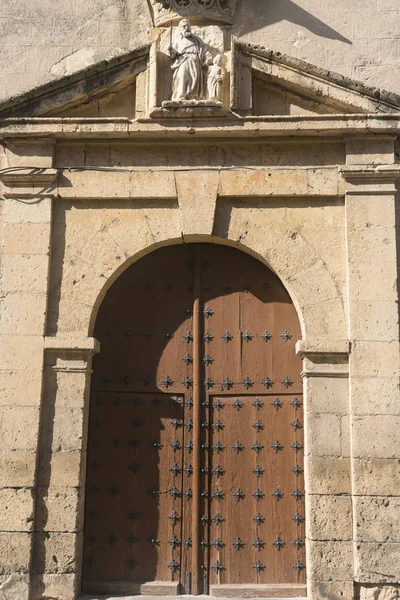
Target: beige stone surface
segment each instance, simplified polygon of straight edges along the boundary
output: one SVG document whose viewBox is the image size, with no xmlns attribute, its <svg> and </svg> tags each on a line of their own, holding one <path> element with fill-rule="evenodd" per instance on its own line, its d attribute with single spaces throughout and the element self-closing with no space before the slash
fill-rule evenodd
<svg viewBox="0 0 400 600">
<path fill-rule="evenodd" d="M 82 529 L 83 503 L 81 494 L 79 488 L 59 487 L 52 487 L 48 488 L 39 488 L 38 497 L 35 526 L 37 530 L 41 531 L 56 532 L 76 532 Z"/>
<path fill-rule="evenodd" d="M 30 594 L 29 575 L 25 574 L 14 573 L 8 577 L 4 577 L 4 581 L 0 584 L 0 600 L 29 600 Z"/>
<path fill-rule="evenodd" d="M 37 532 L 34 537 L 33 552 L 33 569 L 35 573 L 58 574 L 71 574 L 75 572 L 76 566 L 76 554 L 77 534 L 73 533 L 39 533 Z"/>
<path fill-rule="evenodd" d="M 323 413 L 331 413 L 341 415 L 346 414 L 350 411 L 349 398 L 349 381 L 345 378 L 337 378 L 335 379 L 327 377 L 314 377 L 308 378 L 306 383 L 307 389 L 307 402 L 306 407 L 309 412 L 322 414 Z"/>
<path fill-rule="evenodd" d="M 18 199 L 10 198 L 4 204 L 4 222 L 10 224 L 48 224 L 51 219 L 51 198 L 33 198 L 28 201 L 24 199 Z"/>
<path fill-rule="evenodd" d="M 354 414 L 360 414 L 373 415 L 380 414 L 395 415 L 399 416 L 400 412 L 399 393 L 399 381 L 397 377 L 375 377 L 377 378 L 368 377 L 360 378 L 352 377 L 352 394 L 358 400 L 354 408 Z"/>
<path fill-rule="evenodd" d="M 39 336 L 44 334 L 44 325 L 47 303 L 46 295 L 42 294 L 18 293 L 9 294 L 0 301 L 0 333 L 10 335 L 22 334 L 35 335 Z"/>
<path fill-rule="evenodd" d="M 397 600 L 400 596 L 400 590 L 399 586 L 392 586 L 389 584 L 383 585 L 365 587 L 367 586 L 361 586 L 360 595 L 360 600 Z"/>
<path fill-rule="evenodd" d="M 175 175 L 182 230 L 182 236 L 186 239 L 204 235 L 210 236 L 213 231 L 217 199 L 220 181 L 220 174 L 217 172 L 206 173 L 201 171 L 198 172 L 193 171 L 189 172 L 176 173 Z"/>
<path fill-rule="evenodd" d="M 309 517 L 306 523 L 306 534 L 309 539 L 316 540 L 348 541 L 352 540 L 352 501 L 351 496 L 337 496 L 309 495 L 307 498 L 307 508 Z"/>
<path fill-rule="evenodd" d="M 37 407 L 31 406 L 2 406 L 0 409 L 0 431 L 1 449 L 4 450 L 14 451 L 18 450 L 23 451 L 36 451 L 37 443 L 38 425 L 39 411 Z"/>
<path fill-rule="evenodd" d="M 76 576 L 72 574 L 64 574 L 60 575 L 54 574 L 46 574 L 44 575 L 37 575 L 33 577 L 32 584 L 32 593 L 31 600 L 42 600 L 44 592 L 51 599 L 55 598 L 58 600 L 75 600 L 75 593 L 77 585 Z"/>
<path fill-rule="evenodd" d="M 9 370 L 13 369 L 22 371 L 22 368 L 26 370 L 33 371 L 41 368 L 43 359 L 43 338 L 39 336 L 28 336 L 6 335 L 2 337 L 2 343 L 0 347 L 0 369 Z"/>
<path fill-rule="evenodd" d="M 18 364 L 16 369 L 11 370 L 5 369 L 0 369 L 0 405 L 7 406 L 19 405 L 30 406 L 38 406 L 40 395 L 42 379 L 42 372 L 39 370 L 23 370 L 24 364 Z"/>
<path fill-rule="evenodd" d="M 78 451 L 82 450 L 82 443 L 84 419 L 83 409 L 79 407 L 56 405 L 53 415 L 51 410 L 45 415 L 43 424 L 42 437 L 41 441 L 43 448 L 50 449 L 52 453 Z"/>
<path fill-rule="evenodd" d="M 47 291 L 48 257 L 45 255 L 23 254 L 25 255 L 8 254 L 3 256 L 3 267 L 4 271 L 3 275 L 2 288 L 4 292 L 27 292 L 38 293 Z"/>
<path fill-rule="evenodd" d="M 307 457 L 306 462 L 307 471 L 308 475 L 307 480 L 307 489 L 310 494 L 351 494 L 351 481 L 350 474 L 351 468 L 350 459 L 345 458 Z"/>
<path fill-rule="evenodd" d="M 317 600 L 352 600 L 354 597 L 354 585 L 353 581 L 327 582 L 326 581 L 322 582 L 308 581 L 308 594 L 311 598 L 315 598 Z"/>
<path fill-rule="evenodd" d="M 309 551 L 309 564 L 308 575 L 312 581 L 328 581 L 332 582 L 349 581 L 353 578 L 353 545 L 351 542 L 331 541 L 319 542 L 321 541 L 310 541 L 308 545 Z"/>
<path fill-rule="evenodd" d="M 366 495 L 387 496 L 398 496 L 398 492 L 400 488 L 400 459 L 362 458 L 353 460 L 353 470 L 354 494 L 362 496 Z"/>
<path fill-rule="evenodd" d="M 378 583 L 383 582 L 392 583 L 400 583 L 400 569 L 399 552 L 400 548 L 399 544 L 386 542 L 384 543 L 376 543 L 358 542 L 356 546 L 355 559 L 355 577 L 360 581 L 367 583 Z"/>
<path fill-rule="evenodd" d="M 364 542 L 389 542 L 400 543 L 400 497 L 380 497 L 356 496 L 354 499 L 354 506 L 357 516 L 356 525 L 356 540 Z"/>
<path fill-rule="evenodd" d="M 3 232 L 3 246 L 5 254 L 47 254 L 49 251 L 49 228 L 48 224 L 42 223 L 6 223 Z"/>
<path fill-rule="evenodd" d="M 0 488 L 5 488 L 32 487 L 34 483 L 36 460 L 35 454 L 32 452 L 10 451 L 0 451 Z"/>
<path fill-rule="evenodd" d="M 30 555 L 31 535 L 30 533 L 24 533 L 0 532 L 0 554 L 1 558 L 0 565 L 0 574 L 8 576 L 14 573 L 26 573 L 29 568 Z"/>
<path fill-rule="evenodd" d="M 353 417 L 352 423 L 353 437 L 353 456 L 357 458 L 400 458 L 400 438 L 399 434 L 400 416 L 382 415 L 369 415 L 365 416 Z"/>
<path fill-rule="evenodd" d="M 340 457 L 342 455 L 341 440 L 341 420 L 338 415 L 326 413 L 318 414 L 308 413 L 305 431 L 306 453 L 312 458 L 320 456 Z"/>
<path fill-rule="evenodd" d="M 0 512 L 0 531 L 17 532 L 28 532 L 32 530 L 33 524 L 33 507 L 34 491 L 28 488 L 22 489 L 12 489 L 4 488 L 0 490 L 0 504 L 2 508 Z"/>
</svg>

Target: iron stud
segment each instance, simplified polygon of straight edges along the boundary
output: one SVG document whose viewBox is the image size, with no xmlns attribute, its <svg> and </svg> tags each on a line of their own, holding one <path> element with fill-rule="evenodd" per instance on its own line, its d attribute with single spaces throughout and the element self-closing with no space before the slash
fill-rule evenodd
<svg viewBox="0 0 400 600">
<path fill-rule="evenodd" d="M 181 492 L 175 487 L 174 487 L 168 491 L 169 495 L 175 499 L 180 496 Z M 159 491 L 158 494 L 160 493 Z"/>
<path fill-rule="evenodd" d="M 186 284 L 185 288 L 189 293 L 193 291 L 194 287 L 195 286 L 191 283 L 187 284 Z"/>
<path fill-rule="evenodd" d="M 212 469 L 211 472 L 218 478 L 223 475 L 225 474 L 225 472 L 223 468 L 219 465 L 218 465 Z"/>
<path fill-rule="evenodd" d="M 184 310 L 184 314 L 189 317 L 192 316 L 193 316 L 193 309 L 189 307 Z"/>
<path fill-rule="evenodd" d="M 190 454 L 193 450 L 193 443 L 190 441 L 189 441 L 185 443 L 185 448 Z"/>
<path fill-rule="evenodd" d="M 297 512 L 296 513 L 292 519 L 296 524 L 298 526 L 302 523 L 304 522 L 304 517 L 302 516 Z"/>
<path fill-rule="evenodd" d="M 297 419 L 296 420 L 291 422 L 290 424 L 294 431 L 297 431 L 298 429 L 302 429 L 303 427 L 302 423 Z"/>
<path fill-rule="evenodd" d="M 222 382 L 222 386 L 228 390 L 230 390 L 233 386 L 233 382 L 231 381 L 229 377 L 226 377 Z"/>
<path fill-rule="evenodd" d="M 92 519 L 93 520 L 94 520 L 100 515 L 94 510 L 89 513 L 89 514 Z"/>
<path fill-rule="evenodd" d="M 258 525 L 259 525 L 265 522 L 265 518 L 259 513 L 258 512 L 254 518 L 253 516 L 253 521 Z"/>
<path fill-rule="evenodd" d="M 212 516 L 212 521 L 218 526 L 223 522 L 226 520 L 218 513 L 213 517 Z"/>
<path fill-rule="evenodd" d="M 174 335 L 174 334 L 170 332 L 166 332 L 164 335 L 164 336 L 167 341 L 168 342 L 173 339 Z"/>
<path fill-rule="evenodd" d="M 191 343 L 189 342 L 193 341 L 193 335 L 188 330 L 182 337 L 182 339 L 187 343 Z"/>
<path fill-rule="evenodd" d="M 90 568 L 93 568 L 96 564 L 96 559 L 95 561 L 94 557 L 90 557 L 88 560 L 88 564 Z"/>
<path fill-rule="evenodd" d="M 129 466 L 129 470 L 136 475 L 141 468 L 141 466 L 136 464 L 132 464 Z"/>
<path fill-rule="evenodd" d="M 136 428 L 140 427 L 143 423 L 140 418 L 136 418 L 132 420 L 132 424 L 134 428 Z"/>
<path fill-rule="evenodd" d="M 98 406 L 102 405 L 104 401 L 103 400 L 100 396 L 97 396 L 96 399 L 96 405 Z"/>
<path fill-rule="evenodd" d="M 296 465 L 292 470 L 292 471 L 296 476 L 296 477 L 300 476 L 304 472 L 302 468 L 298 465 Z"/>
<path fill-rule="evenodd" d="M 224 447 L 220 441 L 217 442 L 217 443 L 212 446 L 214 452 L 218 453 L 218 454 L 224 451 L 225 449 L 225 445 Z"/>
<path fill-rule="evenodd" d="M 213 407 L 219 412 L 222 408 L 223 409 L 225 405 L 222 401 L 222 400 L 219 399 L 213 403 Z"/>
<path fill-rule="evenodd" d="M 237 398 L 233 404 L 232 406 L 238 411 L 239 411 L 243 408 L 244 404 Z"/>
<path fill-rule="evenodd" d="M 204 498 L 208 498 L 208 492 L 207 490 L 203 490 L 201 493 L 201 497 Z"/>
<path fill-rule="evenodd" d="M 248 293 L 250 291 L 251 287 L 251 285 L 247 283 L 246 283 L 244 284 L 243 284 L 242 288 L 245 293 Z"/>
<path fill-rule="evenodd" d="M 180 427 L 182 426 L 182 421 L 178 419 L 174 419 L 170 421 L 171 424 L 175 430 L 175 431 Z"/>
<path fill-rule="evenodd" d="M 208 547 L 208 542 L 203 537 L 200 542 L 200 546 L 201 546 L 203 550 Z"/>
<path fill-rule="evenodd" d="M 155 546 L 159 546 L 160 542 L 156 537 L 153 537 L 148 540 L 148 541 L 151 545 Z"/>
<path fill-rule="evenodd" d="M 208 524 L 209 520 L 209 519 L 208 515 L 203 515 L 200 520 L 203 525 L 204 525 Z"/>
<path fill-rule="evenodd" d="M 233 336 L 230 332 L 226 331 L 225 330 L 224 336 L 223 334 L 222 339 L 227 343 L 228 343 L 233 340 Z"/>
<path fill-rule="evenodd" d="M 153 496 L 154 497 L 156 497 L 160 495 L 161 493 L 159 489 L 158 491 L 158 489 L 154 487 L 154 488 L 150 490 L 149 494 Z"/>
<path fill-rule="evenodd" d="M 263 474 L 265 470 L 259 465 L 257 464 L 255 468 L 252 471 L 252 473 L 256 475 L 257 479 L 258 478 Z"/>
<path fill-rule="evenodd" d="M 188 365 L 192 364 L 193 362 L 193 358 L 191 354 L 187 353 L 182 359 L 185 364 Z"/>
<path fill-rule="evenodd" d="M 298 537 L 290 544 L 293 545 L 298 550 L 304 546 L 304 542 Z"/>
<path fill-rule="evenodd" d="M 193 400 L 190 396 L 187 401 L 186 399 L 185 405 L 189 410 L 193 408 L 194 402 L 193 404 Z"/>
<path fill-rule="evenodd" d="M 232 494 L 234 498 L 235 497 L 238 502 L 246 497 L 243 491 L 239 488 Z"/>
<path fill-rule="evenodd" d="M 216 490 L 212 495 L 212 498 L 218 501 L 220 501 L 224 499 L 224 494 L 221 490 L 217 489 Z"/>
<path fill-rule="evenodd" d="M 176 463 L 168 470 L 173 473 L 175 477 L 179 475 L 181 472 L 181 470 L 178 464 Z"/>
<path fill-rule="evenodd" d="M 111 495 L 114 497 L 118 495 L 121 491 L 122 490 L 115 485 L 113 485 L 113 486 L 110 490 Z"/>
<path fill-rule="evenodd" d="M 287 389 L 293 385 L 293 383 L 290 379 L 289 377 L 285 377 L 283 381 L 281 382 L 283 386 Z"/>
<path fill-rule="evenodd" d="M 181 448 L 180 442 L 177 440 L 172 441 L 174 442 L 170 442 L 170 445 L 174 452 L 180 450 Z"/>
<path fill-rule="evenodd" d="M 267 376 L 261 381 L 261 383 L 267 390 L 273 387 L 273 383 L 271 379 Z"/>
<path fill-rule="evenodd" d="M 206 430 L 207 429 L 209 428 L 209 423 L 205 421 L 203 422 L 201 422 L 201 428 Z M 207 447 L 208 449 L 208 444 Z"/>
<path fill-rule="evenodd" d="M 302 450 L 304 446 L 297 441 L 289 447 L 295 451 L 296 455 L 300 450 Z"/>
<path fill-rule="evenodd" d="M 92 535 L 88 537 L 87 540 L 90 544 L 94 544 L 97 540 L 98 539 L 94 536 Z"/>
<path fill-rule="evenodd" d="M 225 545 L 221 539 L 219 538 L 218 538 L 213 542 L 210 544 L 217 550 L 218 550 L 224 547 Z"/>
<path fill-rule="evenodd" d="M 180 519 L 180 517 L 176 511 L 172 511 L 174 512 L 168 516 L 168 518 L 171 522 L 174 525 L 178 524 L 177 523 Z"/>
<path fill-rule="evenodd" d="M 291 496 L 296 499 L 297 502 L 301 500 L 304 496 L 304 495 L 298 488 L 293 492 L 292 492 Z"/>
<path fill-rule="evenodd" d="M 126 375 L 125 374 L 122 378 L 122 380 L 127 387 L 132 380 L 132 378 L 130 376 Z"/>
<path fill-rule="evenodd" d="M 135 335 L 135 331 L 134 333 L 131 329 L 128 329 L 125 334 L 125 337 L 129 339 L 130 338 L 134 336 Z"/>
<path fill-rule="evenodd" d="M 246 331 L 241 333 L 241 338 L 248 343 L 249 342 L 253 340 L 253 336 L 247 329 Z"/>
<path fill-rule="evenodd" d="M 273 547 L 274 547 L 279 551 L 284 547 L 285 543 L 285 542 L 282 541 L 280 537 L 277 537 L 272 543 Z"/>
<path fill-rule="evenodd" d="M 256 441 L 251 447 L 252 450 L 257 454 L 261 453 L 260 452 L 264 447 L 260 442 Z"/>
<path fill-rule="evenodd" d="M 219 420 L 217 420 L 212 426 L 215 431 L 220 431 L 224 430 L 225 426 L 224 423 Z"/>
<path fill-rule="evenodd" d="M 255 423 L 252 426 L 257 432 L 258 433 L 265 428 L 262 422 L 258 419 L 257 419 Z"/>
<path fill-rule="evenodd" d="M 294 399 L 291 403 L 291 405 L 296 411 L 303 406 L 301 402 L 296 398 L 294 398 Z"/>
<path fill-rule="evenodd" d="M 258 411 L 264 407 L 264 404 L 258 397 L 253 404 L 253 405 L 256 409 Z"/>
<path fill-rule="evenodd" d="M 134 511 L 130 513 L 128 514 L 130 515 L 128 515 L 131 520 L 137 520 L 139 518 L 140 514 Z"/>
<path fill-rule="evenodd" d="M 236 537 L 232 543 L 232 544 L 237 551 L 238 551 L 243 548 L 245 544 L 244 543 L 239 537 Z"/>
<path fill-rule="evenodd" d="M 282 450 L 283 450 L 283 447 L 277 439 L 271 446 L 272 449 L 277 453 Z"/>
<path fill-rule="evenodd" d="M 292 339 L 293 336 L 285 329 L 283 333 L 281 334 L 281 338 L 286 342 L 287 342 Z"/>
<path fill-rule="evenodd" d="M 189 476 L 193 474 L 193 468 L 191 464 L 187 464 L 184 469 L 185 473 Z"/>
<path fill-rule="evenodd" d="M 243 451 L 244 447 L 239 441 L 236 441 L 232 448 L 236 453 L 237 454 L 239 454 L 239 452 Z"/>
<path fill-rule="evenodd" d="M 168 540 L 168 542 L 172 547 L 174 549 L 180 545 L 180 541 L 175 534 L 172 538 Z"/>
<path fill-rule="evenodd" d="M 265 496 L 265 494 L 261 492 L 261 491 L 258 487 L 254 493 L 252 493 L 252 497 L 256 499 L 257 502 L 264 498 Z"/>
<path fill-rule="evenodd" d="M 267 342 L 271 340 L 272 338 L 272 336 L 266 329 L 260 336 L 263 341 Z"/>
<path fill-rule="evenodd" d="M 242 383 L 244 386 L 246 390 L 249 390 L 252 386 L 253 388 L 254 383 L 249 377 L 246 377 Z"/>
<path fill-rule="evenodd" d="M 183 541 L 183 545 L 185 549 L 186 550 L 190 550 L 188 549 L 192 547 L 192 540 L 190 536 Z"/>
<path fill-rule="evenodd" d="M 191 387 L 193 383 L 192 379 L 186 376 L 181 382 L 187 390 L 188 389 Z"/>
<path fill-rule="evenodd" d="M 133 535 L 132 535 L 128 537 L 128 542 L 130 546 L 131 544 L 131 546 L 135 544 L 138 540 L 138 538 L 137 538 Z"/>
<path fill-rule="evenodd" d="M 305 568 L 303 563 L 301 561 L 297 561 L 295 565 L 293 565 L 293 568 L 299 572 L 303 570 Z"/>
<path fill-rule="evenodd" d="M 208 343 L 212 342 L 214 340 L 214 336 L 210 333 L 212 332 L 207 331 L 203 336 L 204 341 Z"/>
<path fill-rule="evenodd" d="M 192 490 L 189 488 L 183 492 L 183 495 L 187 501 L 191 500 L 193 496 Z"/>
<path fill-rule="evenodd" d="M 215 314 L 213 310 L 209 307 L 205 307 L 204 311 L 203 309 L 203 314 L 206 318 L 210 318 L 211 317 Z"/>
<path fill-rule="evenodd" d="M 258 559 L 253 567 L 257 572 L 257 573 L 261 572 L 265 570 L 265 565 L 259 560 Z"/>
<path fill-rule="evenodd" d="M 258 537 L 260 536 L 257 536 L 255 540 L 252 544 L 252 546 L 256 548 L 257 551 L 259 551 L 265 546 L 265 542 Z"/>
<path fill-rule="evenodd" d="M 276 397 L 274 401 L 271 405 L 276 409 L 274 410 L 278 411 L 280 407 L 281 408 L 283 407 L 283 403 L 277 398 Z"/>
<path fill-rule="evenodd" d="M 172 570 L 170 571 L 176 572 L 178 569 L 180 565 L 174 560 L 173 560 L 168 564 L 168 568 Z"/>
<path fill-rule="evenodd" d="M 147 340 L 151 338 L 153 334 L 151 330 L 150 331 L 149 329 L 145 331 L 144 336 Z"/>
<path fill-rule="evenodd" d="M 173 381 L 169 376 L 166 376 L 161 382 L 163 386 L 167 388 L 167 389 L 172 386 L 174 382 Z"/>
<path fill-rule="evenodd" d="M 215 384 L 214 382 L 211 378 L 207 377 L 204 381 L 204 387 L 208 390 L 212 388 Z"/>
<path fill-rule="evenodd" d="M 283 494 L 279 488 L 277 488 L 273 493 L 272 495 L 275 499 L 277 502 L 283 498 Z"/>
<path fill-rule="evenodd" d="M 194 420 L 190 419 L 186 421 L 184 427 L 185 425 L 185 427 L 187 431 L 191 431 L 193 428 L 193 421 Z"/>
<path fill-rule="evenodd" d="M 142 402 L 140 397 L 136 396 L 134 396 L 132 400 L 132 404 L 136 407 L 140 406 Z"/>
<path fill-rule="evenodd" d="M 100 464 L 96 461 L 97 462 L 92 463 L 92 470 L 96 473 L 100 468 Z"/>
<path fill-rule="evenodd" d="M 220 563 L 218 559 L 211 567 L 215 572 L 217 574 L 218 574 L 225 569 L 224 568 L 221 563 Z"/>
<path fill-rule="evenodd" d="M 132 558 L 128 560 L 128 566 L 132 569 L 136 567 L 137 564 L 138 566 L 138 561 Z"/>
<path fill-rule="evenodd" d="M 163 404 L 163 400 L 157 397 L 154 397 L 152 401 L 153 405 L 156 407 L 157 407 L 162 404 Z"/>
<path fill-rule="evenodd" d="M 225 293 L 229 293 L 231 291 L 232 287 L 229 283 L 225 283 L 223 287 L 223 289 Z"/>
<path fill-rule="evenodd" d="M 206 367 L 207 367 L 211 364 L 213 364 L 214 360 L 209 354 L 207 354 L 203 357 L 203 361 Z"/>
</svg>

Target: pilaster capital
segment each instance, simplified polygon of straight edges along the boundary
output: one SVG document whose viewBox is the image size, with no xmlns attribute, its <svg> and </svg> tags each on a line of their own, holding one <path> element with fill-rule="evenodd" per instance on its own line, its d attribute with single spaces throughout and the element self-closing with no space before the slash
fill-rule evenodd
<svg viewBox="0 0 400 600">
<path fill-rule="evenodd" d="M 46 362 L 49 363 L 54 371 L 79 373 L 84 372 L 91 372 L 91 363 L 93 355 L 100 351 L 100 343 L 94 338 L 69 338 L 45 337 L 44 342 L 44 348 L 46 355 Z"/>
<path fill-rule="evenodd" d="M 0 181 L 6 186 L 3 194 L 5 198 L 45 197 L 54 196 L 57 187 L 58 171 L 52 168 L 18 167 L 10 167 L 0 170 Z"/>
<path fill-rule="evenodd" d="M 347 183 L 346 190 L 346 194 L 365 195 L 378 195 L 393 194 L 396 192 L 397 182 L 400 176 L 400 164 L 385 165 L 372 166 L 368 165 L 349 165 L 341 167 L 339 171 L 343 179 Z"/>
<path fill-rule="evenodd" d="M 315 340 L 309 341 L 299 340 L 296 345 L 296 352 L 300 355 L 303 360 L 303 368 L 302 377 L 346 378 L 349 376 L 349 362 L 350 344 L 348 340 L 335 340 L 331 342 L 328 340 Z"/>
</svg>

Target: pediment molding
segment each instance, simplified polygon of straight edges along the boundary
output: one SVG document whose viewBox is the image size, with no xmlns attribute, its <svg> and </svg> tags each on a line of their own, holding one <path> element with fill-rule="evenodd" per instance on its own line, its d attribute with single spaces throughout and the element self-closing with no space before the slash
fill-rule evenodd
<svg viewBox="0 0 400 600">
<path fill-rule="evenodd" d="M 328 113 L 354 114 L 395 113 L 400 112 L 400 96 L 396 94 L 368 86 L 360 82 L 293 57 L 288 56 L 261 46 L 248 43 L 233 39 L 232 48 L 232 68 L 231 109 L 246 114 L 250 114 L 252 109 L 252 77 L 257 76 L 269 83 L 320 104 L 324 104 Z"/>
<path fill-rule="evenodd" d="M 171 23 L 183 18 L 189 18 L 193 20 L 198 20 L 209 23 L 220 23 L 230 25 L 234 24 L 236 13 L 241 0 L 148 0 L 153 17 L 154 25 L 158 27 L 161 26 L 170 26 Z"/>
</svg>

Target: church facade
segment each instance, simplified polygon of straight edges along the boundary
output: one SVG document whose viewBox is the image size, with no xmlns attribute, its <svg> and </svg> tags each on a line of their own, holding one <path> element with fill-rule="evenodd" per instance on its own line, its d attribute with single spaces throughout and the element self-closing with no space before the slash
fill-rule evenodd
<svg viewBox="0 0 400 600">
<path fill-rule="evenodd" d="M 194 595 L 323 600 L 393 600 L 400 597 L 400 458 L 398 260 L 398 209 L 400 96 L 232 35 L 245 0 L 148 0 L 153 27 L 147 43 L 22 93 L 0 103 L 1 289 L 1 449 L 0 600 L 32 600 Z"/>
</svg>

